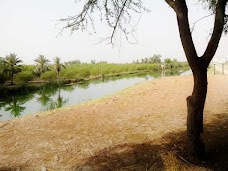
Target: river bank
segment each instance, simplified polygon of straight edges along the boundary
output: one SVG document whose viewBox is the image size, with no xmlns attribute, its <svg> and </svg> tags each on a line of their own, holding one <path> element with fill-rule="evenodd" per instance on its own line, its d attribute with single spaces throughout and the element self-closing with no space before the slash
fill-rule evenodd
<svg viewBox="0 0 228 171">
<path fill-rule="evenodd" d="M 227 156 L 228 136 L 228 109 L 227 105 L 228 99 L 228 76 L 222 75 L 209 75 L 208 96 L 205 108 L 205 130 L 204 137 L 208 154 L 207 159 L 198 165 L 188 163 L 188 159 L 185 150 L 186 139 L 185 135 L 186 123 L 186 97 L 191 94 L 192 86 L 192 76 L 183 76 L 167 77 L 156 80 L 149 80 L 107 97 L 78 105 L 52 110 L 35 115 L 5 122 L 0 122 L 0 170 L 78 170 L 191 170 L 212 170 L 216 169 L 223 170 L 228 170 Z"/>
<path fill-rule="evenodd" d="M 155 71 L 151 70 L 142 70 L 138 71 L 122 72 L 105 74 L 101 74 L 94 76 L 82 77 L 78 77 L 74 79 L 70 78 L 60 78 L 60 82 L 57 81 L 56 78 L 50 78 L 47 80 L 42 80 L 41 78 L 26 82 L 22 83 L 16 84 L 11 85 L 9 81 L 1 85 L 0 83 L 0 90 L 4 96 L 5 95 L 12 94 L 25 93 L 29 91 L 36 91 L 49 86 L 58 86 L 82 84 L 96 80 L 100 79 L 104 79 L 117 78 L 127 76 L 131 76 L 143 74 L 152 74 L 156 76 L 157 77 L 161 76 L 162 74 L 167 76 L 176 75 L 183 73 L 189 70 L 189 67 L 185 67 L 181 69 L 167 70 L 162 71 L 160 70 Z"/>
<path fill-rule="evenodd" d="M 37 80 L 29 81 L 25 84 L 16 84 L 10 85 L 10 82 L 5 83 L 5 84 L 0 86 L 0 91 L 3 93 L 1 94 L 8 96 L 6 95 L 12 94 L 25 93 L 31 91 L 36 91 L 41 89 L 45 87 L 53 86 L 55 87 L 67 85 L 83 84 L 83 83 L 96 80 L 98 79 L 102 79 L 107 78 L 124 76 L 129 75 L 133 75 L 140 74 L 149 73 L 149 71 L 136 71 L 132 72 L 126 72 L 114 74 L 102 75 L 87 77 L 83 78 L 71 79 L 65 79 L 67 78 L 61 79 L 60 83 L 59 83 L 55 80 Z"/>
</svg>

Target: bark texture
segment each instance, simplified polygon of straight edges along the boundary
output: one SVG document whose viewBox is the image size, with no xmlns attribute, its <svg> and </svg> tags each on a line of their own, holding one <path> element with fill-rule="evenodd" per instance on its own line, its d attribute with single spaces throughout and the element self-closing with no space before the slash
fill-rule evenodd
<svg viewBox="0 0 228 171">
<path fill-rule="evenodd" d="M 188 111 L 187 120 L 187 127 L 188 147 L 189 155 L 193 160 L 196 159 L 202 158 L 204 156 L 205 150 L 203 141 L 200 135 L 203 133 L 203 112 L 206 98 L 207 90 L 207 73 L 208 72 L 204 71 L 193 75 L 194 79 L 194 87 L 193 92 L 191 96 L 187 97 L 187 107 Z"/>
<path fill-rule="evenodd" d="M 188 14 L 188 10 L 186 0 L 165 0 L 174 10 L 176 13 L 181 42 L 186 56 L 189 64 L 193 73 L 194 84 L 193 91 L 191 96 L 187 97 L 187 107 L 188 111 L 187 120 L 187 126 L 188 148 L 189 154 L 192 160 L 201 158 L 204 154 L 205 150 L 203 141 L 201 135 L 203 132 L 203 114 L 206 97 L 207 91 L 207 68 L 215 53 L 218 47 L 219 42 L 223 31 L 225 14 L 225 8 L 228 0 L 218 0 L 216 5 L 214 26 L 212 35 L 204 54 L 200 58 L 197 54 L 193 41 L 192 36 L 189 25 Z"/>
</svg>

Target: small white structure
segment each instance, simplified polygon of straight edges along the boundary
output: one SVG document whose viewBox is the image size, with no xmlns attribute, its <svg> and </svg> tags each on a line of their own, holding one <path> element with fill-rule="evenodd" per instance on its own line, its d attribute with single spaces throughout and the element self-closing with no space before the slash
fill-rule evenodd
<svg viewBox="0 0 228 171">
<path fill-rule="evenodd" d="M 226 63 L 226 58 L 213 58 L 213 64 L 222 64 Z"/>
<path fill-rule="evenodd" d="M 213 58 L 212 63 L 213 61 L 214 69 L 214 75 L 215 73 L 215 65 L 218 64 L 222 64 L 222 74 L 224 74 L 224 65 L 226 62 L 226 58 Z"/>
</svg>

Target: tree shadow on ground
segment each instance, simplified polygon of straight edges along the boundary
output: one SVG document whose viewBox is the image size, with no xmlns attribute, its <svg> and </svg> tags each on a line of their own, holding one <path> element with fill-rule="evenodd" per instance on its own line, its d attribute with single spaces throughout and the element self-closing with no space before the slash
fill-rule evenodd
<svg viewBox="0 0 228 171">
<path fill-rule="evenodd" d="M 76 168 L 78 169 L 75 170 L 94 170 L 98 171 L 119 170 L 152 170 L 163 170 L 164 166 L 161 158 L 159 154 L 159 150 L 160 150 L 157 145 L 152 145 L 148 143 L 144 143 L 146 144 L 125 144 L 114 147 L 100 151 L 94 156 L 90 157 L 82 166 Z"/>
<path fill-rule="evenodd" d="M 176 132 L 172 132 L 159 139 L 152 142 L 150 141 L 137 144 L 133 144 L 127 143 L 114 146 L 95 152 L 95 155 L 88 158 L 84 160 L 80 165 L 73 166 L 68 170 L 85 171 L 149 171 L 172 170 L 210 170 L 223 171 L 228 170 L 228 112 L 223 114 L 218 114 L 213 116 L 213 122 L 206 122 L 205 127 L 203 138 L 205 143 L 206 151 L 205 159 L 194 163 L 190 162 L 186 149 L 187 149 L 187 144 L 186 135 L 185 131 Z M 12 171 L 20 169 L 29 167 L 27 164 L 23 165 L 11 167 L 0 167 L 0 171 Z"/>
<path fill-rule="evenodd" d="M 17 166 L 5 167 L 6 166 L 2 167 L 0 165 L 0 171 L 19 171 L 24 170 L 21 168 L 25 168 L 29 166 L 30 165 L 24 164 L 22 164 Z"/>
<path fill-rule="evenodd" d="M 172 168 L 171 170 L 189 170 L 208 169 L 222 171 L 228 170 L 228 114 L 220 114 L 214 116 L 214 120 L 212 122 L 205 124 L 204 136 L 203 136 L 205 143 L 206 151 L 205 158 L 201 161 L 193 163 L 189 161 L 188 155 L 186 151 L 187 145 L 186 135 L 184 131 L 176 133 L 171 133 L 163 137 L 161 144 L 157 144 L 154 142 L 146 142 L 139 144 L 124 144 L 104 149 L 98 152 L 93 156 L 89 158 L 80 166 L 75 167 L 74 170 L 84 170 L 89 171 L 93 170 L 100 171 L 128 170 L 141 171 L 154 171 L 164 170 Z"/>
<path fill-rule="evenodd" d="M 228 170 L 228 113 L 224 113 L 222 114 L 216 115 L 215 119 L 211 122 L 205 126 L 204 134 L 203 138 L 205 139 L 206 155 L 205 161 L 207 166 L 215 170 Z"/>
</svg>

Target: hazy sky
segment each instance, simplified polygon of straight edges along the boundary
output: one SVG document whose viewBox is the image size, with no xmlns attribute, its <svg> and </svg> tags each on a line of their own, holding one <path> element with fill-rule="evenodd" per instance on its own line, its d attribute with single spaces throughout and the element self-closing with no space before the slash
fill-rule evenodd
<svg viewBox="0 0 228 171">
<path fill-rule="evenodd" d="M 166 4 L 164 0 L 145 0 L 145 5 L 152 11 L 149 13 L 143 13 L 134 35 L 138 42 L 137 44 L 130 44 L 126 42 L 123 35 L 117 34 L 115 47 L 105 44 L 107 43 L 96 44 L 100 38 L 106 37 L 109 29 L 105 27 L 105 23 L 96 25 L 96 34 L 91 35 L 86 32 L 77 31 L 72 36 L 69 31 L 65 31 L 62 35 L 58 35 L 62 27 L 57 20 L 78 13 L 78 7 L 74 0 L 0 0 L 0 50 L 0 56 L 4 56 L 10 53 L 16 53 L 22 59 L 24 63 L 34 63 L 33 60 L 41 54 L 45 55 L 51 61 L 54 57 L 59 56 L 64 61 L 74 60 L 78 59 L 84 62 L 89 62 L 94 59 L 98 61 L 104 60 L 110 62 L 129 62 L 146 57 L 150 57 L 154 54 L 160 54 L 165 58 L 176 58 L 183 61 L 186 60 L 180 41 L 175 14 L 173 10 Z M 209 34 L 213 24 L 213 17 L 209 17 L 198 24 L 193 33 L 194 41 L 199 54 L 202 54 L 209 39 Z M 197 0 L 188 0 L 189 6 L 190 23 L 192 23 L 201 17 L 208 14 L 200 5 L 196 5 Z M 215 57 L 226 57 L 228 50 L 227 46 L 228 42 L 228 38 L 223 36 Z"/>
</svg>

